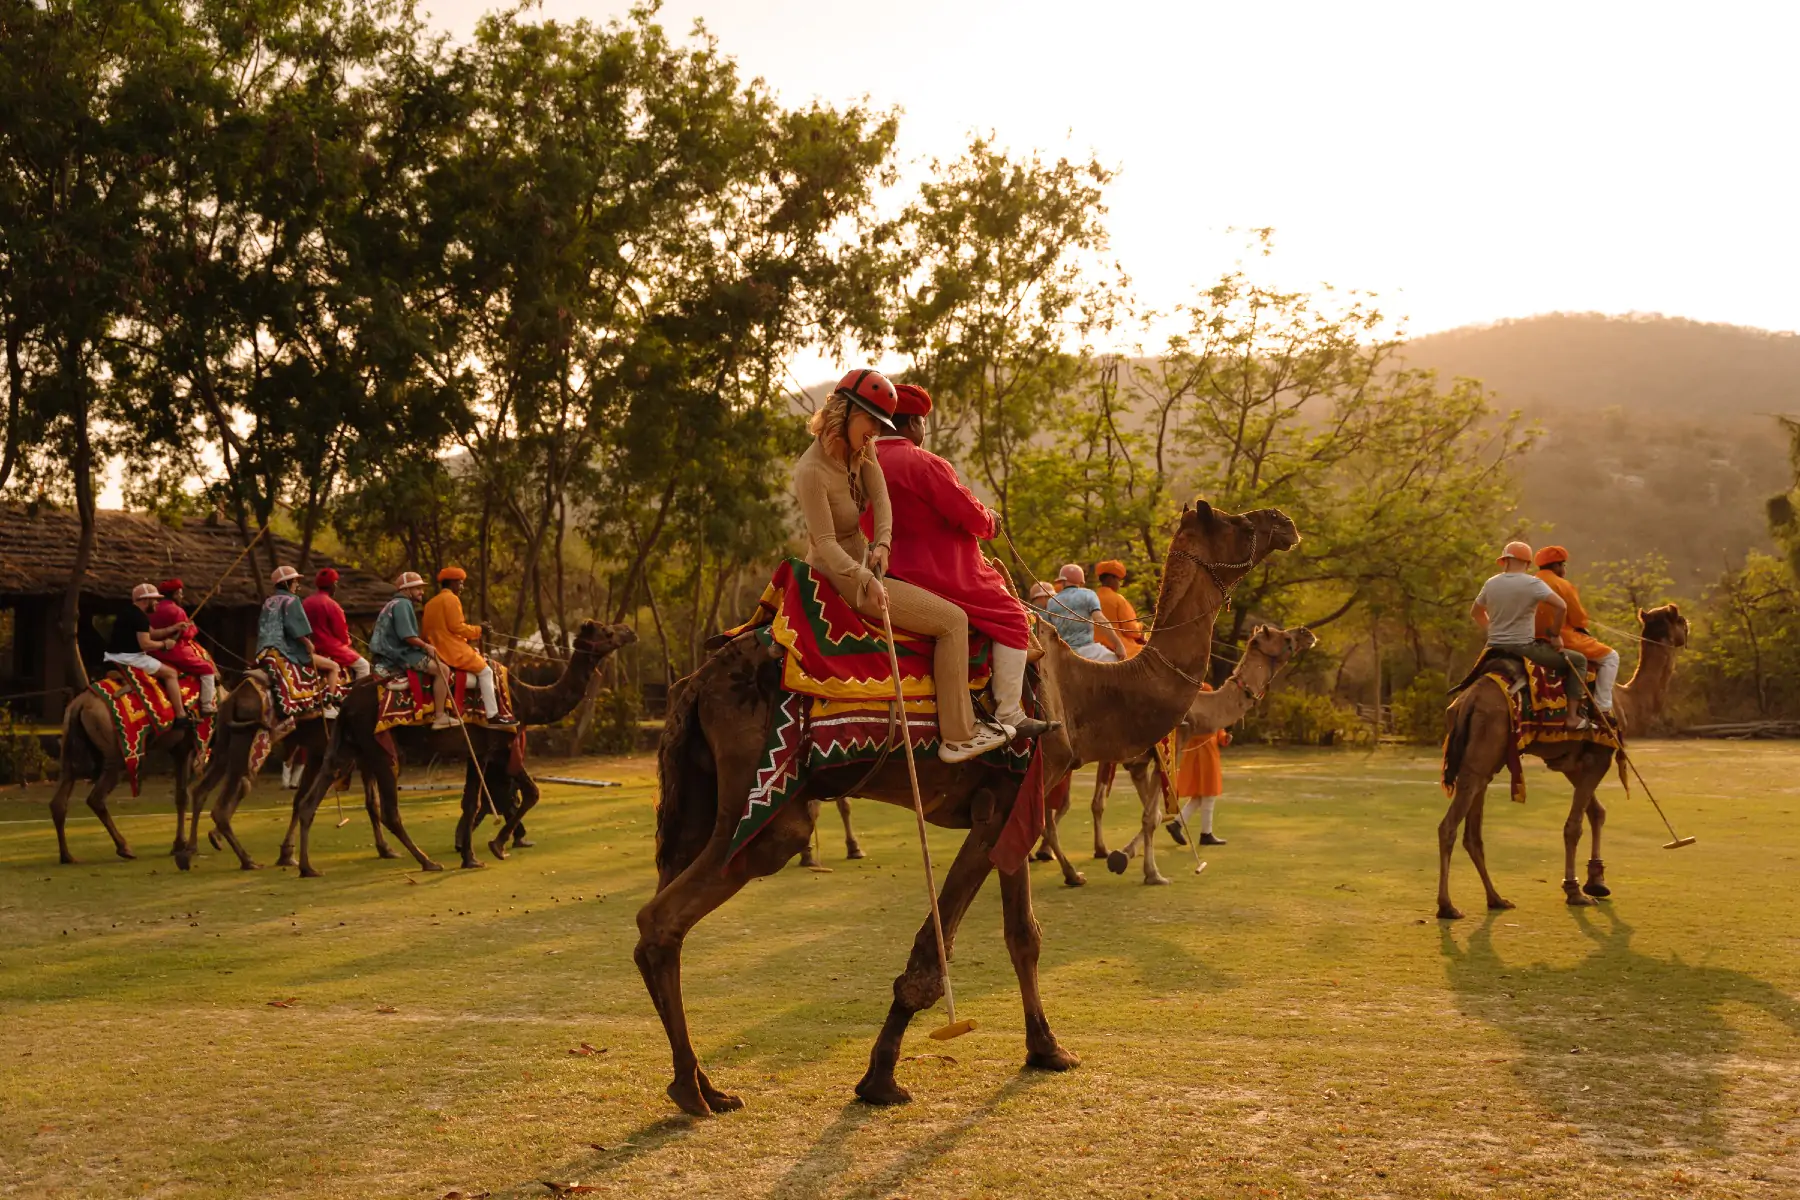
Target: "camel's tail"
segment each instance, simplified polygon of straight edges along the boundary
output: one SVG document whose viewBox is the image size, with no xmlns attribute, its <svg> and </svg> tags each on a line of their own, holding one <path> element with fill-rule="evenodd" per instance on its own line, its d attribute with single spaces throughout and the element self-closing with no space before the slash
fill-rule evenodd
<svg viewBox="0 0 1800 1200">
<path fill-rule="evenodd" d="M 94 744 L 81 720 L 81 703 L 70 703 L 65 710 L 62 725 L 59 752 L 59 777 L 64 780 L 98 778 L 105 760 L 103 750 Z"/>
<path fill-rule="evenodd" d="M 1465 756 L 1470 736 L 1475 704 L 1466 701 L 1472 693 L 1465 691 L 1459 695 L 1446 711 L 1446 735 L 1444 743 L 1441 782 L 1447 796 L 1454 793 L 1455 783 Z"/>
<path fill-rule="evenodd" d="M 710 836 L 717 816 L 717 781 L 698 717 L 698 672 L 680 681 L 670 691 L 665 725 L 658 752 L 660 794 L 657 807 L 656 860 L 661 883 L 670 880 L 691 862 Z"/>
</svg>

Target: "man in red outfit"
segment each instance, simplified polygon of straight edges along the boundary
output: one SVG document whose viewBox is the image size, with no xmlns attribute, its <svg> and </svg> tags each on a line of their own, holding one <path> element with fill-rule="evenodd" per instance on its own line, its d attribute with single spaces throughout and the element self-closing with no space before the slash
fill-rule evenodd
<svg viewBox="0 0 1800 1200">
<path fill-rule="evenodd" d="M 345 612 L 333 596 L 340 574 L 331 568 L 324 568 L 315 575 L 315 591 L 303 600 L 303 609 L 312 627 L 312 639 L 317 653 L 337 664 L 341 670 L 349 672 L 352 679 L 360 679 L 369 674 L 371 665 L 352 647 Z"/>
<path fill-rule="evenodd" d="M 1056 728 L 1054 723 L 1026 716 L 1021 701 L 1029 638 L 1028 614 L 977 545 L 998 533 L 997 516 L 965 487 L 950 463 L 922 448 L 925 416 L 931 411 L 932 400 L 924 388 L 902 383 L 894 418 L 897 434 L 878 437 L 876 447 L 893 514 L 894 539 L 887 570 L 890 575 L 945 598 L 966 612 L 971 629 L 987 634 L 993 643 L 993 693 L 997 720 L 1025 737 L 1037 737 Z"/>
</svg>

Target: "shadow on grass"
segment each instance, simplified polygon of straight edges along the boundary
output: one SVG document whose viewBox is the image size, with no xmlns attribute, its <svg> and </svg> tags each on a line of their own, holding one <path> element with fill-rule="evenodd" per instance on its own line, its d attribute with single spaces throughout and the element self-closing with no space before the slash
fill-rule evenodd
<svg viewBox="0 0 1800 1200">
<path fill-rule="evenodd" d="M 1739 1051 L 1742 1038 L 1721 1013 L 1722 1005 L 1736 1002 L 1762 1010 L 1800 1034 L 1800 1003 L 1772 984 L 1739 971 L 1647 956 L 1631 948 L 1632 929 L 1609 908 L 1570 910 L 1582 933 L 1596 945 L 1592 953 L 1571 967 L 1503 962 L 1493 947 L 1494 914 L 1473 930 L 1465 946 L 1458 946 L 1447 925 L 1440 931 L 1447 978 L 1463 1010 L 1509 1033 L 1524 1051 L 1514 1070 L 1554 1114 L 1613 1140 L 1621 1151 L 1640 1153 L 1672 1145 L 1690 1149 L 1725 1149 L 1727 1129 L 1722 1107 L 1728 1062 Z"/>
</svg>

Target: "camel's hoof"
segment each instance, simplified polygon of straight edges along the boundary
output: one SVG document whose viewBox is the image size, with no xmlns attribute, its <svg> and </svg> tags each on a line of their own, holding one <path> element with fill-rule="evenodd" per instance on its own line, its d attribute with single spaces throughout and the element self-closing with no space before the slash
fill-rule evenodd
<svg viewBox="0 0 1800 1200">
<path fill-rule="evenodd" d="M 323 873 L 315 868 L 307 866 L 301 868 L 299 872 L 300 877 L 305 878 L 321 878 Z"/>
<path fill-rule="evenodd" d="M 1126 870 L 1129 864 L 1129 858 L 1123 851 L 1114 851 L 1106 856 L 1107 867 L 1112 873 L 1122 875 Z"/>
<path fill-rule="evenodd" d="M 492 856 L 499 860 L 506 860 L 508 857 L 508 852 L 503 842 L 498 838 L 487 843 L 488 848 Z"/>
<path fill-rule="evenodd" d="M 470 858 L 460 862 L 461 869 L 485 869 L 486 863 L 474 858 Z"/>
<path fill-rule="evenodd" d="M 278 867 L 293 867 L 298 865 L 295 855 L 292 851 L 283 851 L 278 858 L 275 864 Z"/>
<path fill-rule="evenodd" d="M 80 860 L 69 854 L 65 853 L 60 856 L 59 861 L 59 865 L 80 865 Z"/>
<path fill-rule="evenodd" d="M 1096 860 L 1107 860 L 1110 854 L 1104 849 L 1096 849 L 1092 857 Z"/>
<path fill-rule="evenodd" d="M 222 851 L 224 847 L 216 830 L 208 832 L 207 836 L 210 844 L 215 851 Z"/>
<path fill-rule="evenodd" d="M 1032 856 L 1032 861 L 1037 862 L 1048 862 L 1053 861 L 1054 856 L 1048 849 L 1038 849 Z"/>
<path fill-rule="evenodd" d="M 1586 907 L 1596 905 L 1594 901 L 1576 891 L 1566 894 L 1565 901 L 1566 905 L 1572 907 Z"/>
<path fill-rule="evenodd" d="M 867 857 L 866 852 L 859 846 L 852 845 L 847 848 L 846 857 L 849 860 L 859 860 Z"/>
<path fill-rule="evenodd" d="M 1589 882 L 1583 886 L 1582 891 L 1587 895 L 1598 899 L 1610 897 L 1611 889 L 1601 882 Z"/>
<path fill-rule="evenodd" d="M 179 854 L 175 856 L 176 864 L 179 870 L 185 872 L 191 870 L 192 858 L 185 854 Z"/>
<path fill-rule="evenodd" d="M 1079 1056 L 1057 1045 L 1052 1050 L 1045 1052 L 1032 1051 L 1028 1053 L 1025 1064 L 1028 1069 L 1058 1072 L 1072 1070 L 1080 1064 Z"/>
<path fill-rule="evenodd" d="M 1083 873 L 1077 872 L 1071 877 L 1065 876 L 1064 880 L 1065 886 L 1072 887 L 1078 887 L 1085 886 L 1087 880 Z"/>
<path fill-rule="evenodd" d="M 799 860 L 798 865 L 803 868 L 816 868 L 822 866 L 816 856 L 808 855 L 803 855 Z"/>
<path fill-rule="evenodd" d="M 1152 876 L 1147 876 L 1144 880 L 1145 885 L 1150 886 L 1159 886 L 1171 884 L 1171 880 L 1167 877 L 1160 874 Z"/>
<path fill-rule="evenodd" d="M 866 1076 L 855 1086 L 855 1095 L 859 1101 L 874 1106 L 894 1106 L 909 1103 L 912 1099 L 910 1092 L 891 1077 L 884 1079 L 875 1079 Z"/>
<path fill-rule="evenodd" d="M 428 872 L 440 872 L 444 869 L 442 865 L 434 861 L 428 860 L 421 863 L 419 869 Z"/>
<path fill-rule="evenodd" d="M 178 842 L 174 843 L 168 853 L 171 856 L 180 856 L 186 848 L 185 842 Z"/>
<path fill-rule="evenodd" d="M 382 859 L 393 859 L 401 857 L 399 853 L 386 846 L 378 846 L 377 851 L 378 857 Z"/>
<path fill-rule="evenodd" d="M 1496 897 L 1488 901 L 1488 910 L 1497 911 L 1511 910 L 1516 908 L 1516 904 L 1503 898 Z"/>
<path fill-rule="evenodd" d="M 240 865 L 242 870 L 247 871 L 255 871 L 263 869 L 261 865 L 253 860 L 245 860 Z"/>
<path fill-rule="evenodd" d="M 714 1114 L 742 1110 L 745 1106 L 744 1101 L 737 1095 L 723 1092 L 702 1083 L 701 1093 L 704 1100 Z"/>
<path fill-rule="evenodd" d="M 685 1085 L 678 1081 L 670 1084 L 666 1090 L 668 1097 L 686 1114 L 697 1117 L 705 1117 L 714 1115 L 694 1082 L 688 1081 Z"/>
<path fill-rule="evenodd" d="M 513 848 L 531 848 L 536 845 L 535 841 L 531 839 L 522 837 L 515 837 L 512 843 Z"/>
<path fill-rule="evenodd" d="M 135 860 L 136 856 L 128 847 L 116 847 L 115 852 L 119 858 L 126 860 Z"/>
<path fill-rule="evenodd" d="M 1450 904 L 1440 904 L 1436 917 L 1441 920 L 1462 920 L 1465 914 Z"/>
</svg>

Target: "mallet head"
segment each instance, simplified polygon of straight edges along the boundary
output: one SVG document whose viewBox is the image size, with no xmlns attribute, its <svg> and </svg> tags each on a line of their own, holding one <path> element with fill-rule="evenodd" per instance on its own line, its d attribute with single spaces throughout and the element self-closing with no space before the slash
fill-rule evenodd
<svg viewBox="0 0 1800 1200">
<path fill-rule="evenodd" d="M 1664 845 L 1663 849 L 1673 850 L 1694 844 L 1697 840 L 1697 837 L 1690 836 L 1679 838 Z"/>
<path fill-rule="evenodd" d="M 954 1039 L 973 1031 L 978 1026 L 973 1019 L 964 1019 L 947 1024 L 931 1031 L 929 1035 L 933 1040 L 946 1041 Z"/>
</svg>

